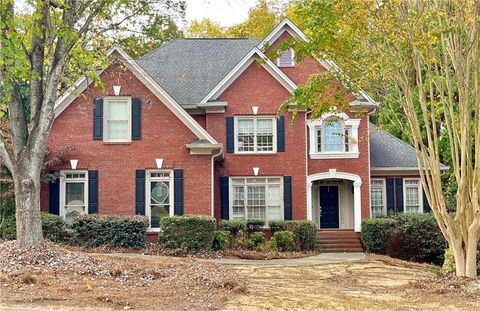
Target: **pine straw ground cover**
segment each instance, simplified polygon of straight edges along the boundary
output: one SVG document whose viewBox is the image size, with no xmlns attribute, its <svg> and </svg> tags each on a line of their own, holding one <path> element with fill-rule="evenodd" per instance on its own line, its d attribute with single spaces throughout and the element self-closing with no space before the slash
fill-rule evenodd
<svg viewBox="0 0 480 311">
<path fill-rule="evenodd" d="M 63 310 L 83 308 L 89 308 L 93 310 L 114 310 L 125 309 L 148 310 L 200 310 L 219 309 L 227 299 L 246 291 L 246 281 L 228 267 L 199 262 L 191 258 L 176 259 L 172 258 L 157 258 L 139 259 L 115 258 L 103 255 L 89 254 L 73 250 L 69 250 L 49 243 L 42 249 L 18 250 L 13 241 L 0 242 L 0 305 L 15 306 L 57 307 Z"/>
</svg>

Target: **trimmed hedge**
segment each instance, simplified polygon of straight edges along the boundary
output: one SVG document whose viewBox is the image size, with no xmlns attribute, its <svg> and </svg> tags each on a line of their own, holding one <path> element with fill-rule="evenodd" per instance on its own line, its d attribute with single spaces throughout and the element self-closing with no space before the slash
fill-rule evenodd
<svg viewBox="0 0 480 311">
<path fill-rule="evenodd" d="M 386 254 L 392 257 L 411 261 L 432 263 L 440 266 L 443 262 L 445 249 L 447 245 L 434 217 L 431 213 L 426 214 L 404 214 L 383 218 L 368 219 L 362 222 L 362 240 L 368 252 Z"/>
<path fill-rule="evenodd" d="M 213 244 L 215 228 L 215 219 L 210 217 L 191 215 L 186 215 L 161 218 L 160 227 L 161 231 L 158 238 L 159 244 L 165 248 L 180 249 L 184 249 L 191 252 L 206 251 L 211 250 Z"/>
<path fill-rule="evenodd" d="M 234 238 L 241 231 L 246 231 L 246 223 L 242 221 L 221 220 L 220 223 L 220 229 L 224 231 L 228 231 Z"/>
<path fill-rule="evenodd" d="M 149 225 L 148 219 L 144 216 L 117 216 L 95 215 L 85 215 L 75 218 L 71 224 L 72 234 L 72 243 L 88 247 L 106 246 L 132 248 L 143 248 L 145 244 L 146 231 Z"/>
<path fill-rule="evenodd" d="M 303 251 L 309 251 L 314 250 L 316 246 L 317 230 L 316 224 L 312 221 L 301 220 L 299 221 L 273 221 L 269 223 L 269 226 L 273 236 L 276 232 L 283 231 L 289 231 L 294 233 L 295 237 L 295 241 L 297 248 Z"/>
<path fill-rule="evenodd" d="M 216 251 L 221 251 L 225 250 L 229 247 L 230 239 L 230 233 L 227 231 L 215 231 L 214 234 L 212 245 L 212 249 Z"/>
<path fill-rule="evenodd" d="M 293 232 L 289 231 L 278 231 L 276 232 L 275 232 L 272 238 L 276 247 L 278 251 L 284 252 L 291 251 L 295 251 L 296 247 L 295 242 L 295 235 Z"/>
<path fill-rule="evenodd" d="M 64 242 L 68 239 L 69 235 L 65 221 L 61 217 L 57 215 L 46 213 L 42 213 L 41 216 L 42 222 L 42 226 L 44 237 L 49 240 L 56 243 L 60 243 Z"/>
<path fill-rule="evenodd" d="M 372 219 L 367 219 L 362 222 L 362 241 L 368 252 L 382 254 L 386 254 L 389 246 L 389 240 L 392 233 L 395 228 L 398 227 L 398 223 L 395 219 L 387 218 L 370 218 Z"/>
</svg>

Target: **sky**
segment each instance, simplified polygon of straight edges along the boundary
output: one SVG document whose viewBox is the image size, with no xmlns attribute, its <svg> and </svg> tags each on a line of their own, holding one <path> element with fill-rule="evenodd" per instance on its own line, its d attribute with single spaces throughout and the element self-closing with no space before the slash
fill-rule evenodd
<svg viewBox="0 0 480 311">
<path fill-rule="evenodd" d="M 187 7 L 186 12 L 186 17 L 187 23 L 194 19 L 199 20 L 205 18 L 209 18 L 225 27 L 242 22 L 247 18 L 248 10 L 256 4 L 258 0 L 186 0 Z"/>
</svg>

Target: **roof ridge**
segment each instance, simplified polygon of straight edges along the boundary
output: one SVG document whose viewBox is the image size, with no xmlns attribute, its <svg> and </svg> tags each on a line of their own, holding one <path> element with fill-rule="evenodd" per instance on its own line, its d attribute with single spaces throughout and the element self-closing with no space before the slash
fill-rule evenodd
<svg viewBox="0 0 480 311">
<path fill-rule="evenodd" d="M 204 37 L 198 38 L 191 37 L 187 38 L 180 38 L 176 40 L 253 40 L 260 41 L 259 39 L 253 38 L 244 37 L 244 38 L 225 37 Z"/>
</svg>

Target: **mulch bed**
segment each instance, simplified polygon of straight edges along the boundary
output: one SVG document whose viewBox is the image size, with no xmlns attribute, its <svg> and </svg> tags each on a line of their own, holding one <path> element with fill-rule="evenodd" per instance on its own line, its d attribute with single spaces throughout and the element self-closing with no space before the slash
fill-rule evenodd
<svg viewBox="0 0 480 311">
<path fill-rule="evenodd" d="M 182 257 L 193 258 L 212 259 L 233 258 L 237 259 L 258 260 L 285 259 L 289 259 L 302 258 L 312 256 L 319 254 L 318 252 L 281 252 L 273 251 L 263 252 L 252 250 L 246 250 L 234 249 L 223 251 L 216 251 L 192 253 L 181 249 L 165 249 L 160 247 L 155 243 L 147 243 L 144 249 L 118 248 L 108 247 L 86 248 L 70 246 L 65 246 L 66 248 L 83 252 L 92 253 L 132 253 L 150 255 Z"/>
</svg>

